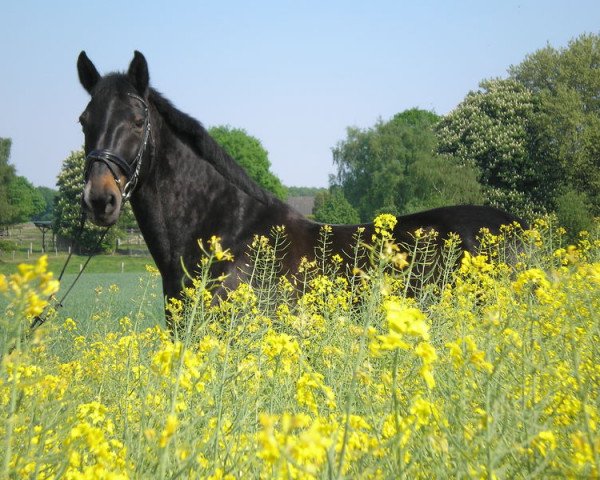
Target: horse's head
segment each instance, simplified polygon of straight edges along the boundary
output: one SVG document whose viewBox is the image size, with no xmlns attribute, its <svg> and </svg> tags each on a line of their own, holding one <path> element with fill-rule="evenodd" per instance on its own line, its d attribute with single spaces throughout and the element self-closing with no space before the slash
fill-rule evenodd
<svg viewBox="0 0 600 480">
<path fill-rule="evenodd" d="M 83 195 L 83 207 L 91 221 L 98 225 L 105 226 L 113 225 L 118 219 L 122 205 L 136 187 L 143 159 L 148 153 L 146 148 L 150 138 L 150 114 L 147 103 L 149 78 L 147 63 L 143 55 L 136 51 L 127 74 L 112 74 L 102 77 L 84 52 L 79 55 L 77 66 L 80 82 L 91 96 L 91 100 L 79 119 L 84 133 L 86 158 L 85 173 L 85 183 Z"/>
</svg>

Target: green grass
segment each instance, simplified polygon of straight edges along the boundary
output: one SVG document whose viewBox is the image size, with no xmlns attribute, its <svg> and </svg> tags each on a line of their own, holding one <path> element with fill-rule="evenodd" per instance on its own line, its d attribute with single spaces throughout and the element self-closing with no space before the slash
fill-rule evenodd
<svg viewBox="0 0 600 480">
<path fill-rule="evenodd" d="M 153 259 L 149 256 L 104 255 L 98 255 L 93 257 L 86 268 L 84 275 L 92 273 L 134 273 L 145 272 L 145 265 L 154 265 Z M 41 253 L 32 254 L 28 260 L 26 256 L 17 256 L 13 259 L 11 255 L 4 255 L 0 256 L 0 273 L 9 274 L 14 272 L 18 264 L 23 263 L 33 263 L 40 257 Z M 67 258 L 67 254 L 60 253 L 56 255 L 53 253 L 48 254 L 49 270 L 53 272 L 58 276 Z M 85 263 L 88 257 L 79 255 L 73 255 L 69 263 L 65 273 L 77 274 Z"/>
<path fill-rule="evenodd" d="M 64 301 L 63 306 L 57 309 L 57 318 L 51 321 L 60 322 L 69 317 L 84 321 L 88 333 L 116 328 L 113 323 L 124 316 L 137 316 L 142 319 L 141 326 L 164 325 L 164 311 L 160 278 L 152 277 L 146 270 L 146 265 L 154 265 L 152 258 L 148 256 L 98 255 L 92 258 L 85 270 Z M 60 300 L 71 285 L 88 257 L 73 254 L 62 279 L 60 290 L 55 297 Z M 16 272 L 19 263 L 34 263 L 42 253 L 34 253 L 28 260 L 26 255 L 0 255 L 0 274 L 10 275 Z M 48 268 L 57 279 L 68 255 L 60 252 L 57 256 L 51 252 L 48 256 Z M 0 309 L 7 305 L 5 298 L 0 296 Z M 104 324 L 98 321 L 103 320 Z"/>
<path fill-rule="evenodd" d="M 84 273 L 77 282 L 63 303 L 62 307 L 58 309 L 58 322 L 71 316 L 84 324 L 89 324 L 89 334 L 96 330 L 105 331 L 114 329 L 116 325 L 110 325 L 125 316 L 132 317 L 140 316 L 143 320 L 140 326 L 144 327 L 159 324 L 164 325 L 164 315 L 162 293 L 160 279 L 151 277 L 149 273 L 145 272 L 121 273 Z M 63 277 L 61 288 L 56 297 L 60 300 L 77 275 L 69 274 Z"/>
<path fill-rule="evenodd" d="M 164 323 L 164 312 L 160 279 L 154 278 L 146 271 L 146 265 L 155 265 L 150 255 L 137 256 L 113 254 L 114 255 L 96 255 L 89 262 L 84 272 L 58 310 L 58 317 L 52 321 L 60 322 L 69 317 L 85 320 L 90 333 L 95 330 L 104 330 L 124 316 L 137 316 L 143 319 L 142 325 L 147 326 Z M 9 235 L 1 237 L 5 244 L 13 246 L 0 251 L 0 274 L 10 275 L 16 272 L 18 265 L 22 263 L 34 263 L 42 254 L 42 233 L 31 223 L 11 227 Z M 87 255 L 72 255 L 61 283 L 61 289 L 55 297 L 61 300 L 64 294 L 88 259 Z M 48 251 L 48 268 L 57 279 L 68 257 L 67 252 L 55 252 L 52 248 L 52 236 L 50 231 L 46 236 L 46 247 Z M 0 307 L 4 307 L 6 303 L 5 298 L 0 298 Z M 141 246 L 132 244 L 133 249 Z M 97 320 L 105 320 L 104 325 Z"/>
</svg>

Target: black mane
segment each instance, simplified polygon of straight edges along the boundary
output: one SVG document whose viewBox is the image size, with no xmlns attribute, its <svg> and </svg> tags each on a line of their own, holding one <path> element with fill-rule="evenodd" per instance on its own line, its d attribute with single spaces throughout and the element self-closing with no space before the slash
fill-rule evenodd
<svg viewBox="0 0 600 480">
<path fill-rule="evenodd" d="M 209 134 L 201 122 L 176 108 L 172 103 L 156 90 L 152 88 L 149 91 L 149 100 L 168 124 L 177 134 L 186 139 L 187 143 L 205 160 L 212 164 L 217 171 L 227 180 L 255 199 L 265 204 L 271 204 L 274 198 L 271 194 L 263 189 L 252 180 L 245 171 Z"/>
</svg>

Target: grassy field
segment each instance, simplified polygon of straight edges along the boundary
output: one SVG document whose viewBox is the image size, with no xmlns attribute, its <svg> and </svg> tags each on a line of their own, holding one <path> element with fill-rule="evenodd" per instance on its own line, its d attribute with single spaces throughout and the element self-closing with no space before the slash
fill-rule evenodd
<svg viewBox="0 0 600 480">
<path fill-rule="evenodd" d="M 83 326 L 88 322 L 92 324 L 98 324 L 97 320 L 101 318 L 103 322 L 114 325 L 105 325 L 102 331 L 110 330 L 115 328 L 114 322 L 125 316 L 134 317 L 141 313 L 145 321 L 140 325 L 147 327 L 157 325 L 164 325 L 164 312 L 161 286 L 158 279 L 144 271 L 131 273 L 84 273 L 75 285 L 67 297 L 62 308 L 58 310 L 58 321 L 68 317 L 79 319 Z M 64 276 L 61 289 L 56 296 L 60 299 L 75 277 L 72 273 Z"/>
<path fill-rule="evenodd" d="M 153 259 L 149 256 L 107 255 L 97 255 L 92 258 L 86 268 L 84 275 L 95 273 L 110 273 L 112 274 L 145 272 L 145 265 L 154 265 Z M 13 272 L 18 264 L 35 262 L 42 254 L 40 253 L 33 253 L 28 259 L 26 255 L 19 255 L 13 259 L 11 255 L 0 256 L 0 273 L 8 274 Z M 48 255 L 49 269 L 57 275 L 59 274 L 67 258 L 67 253 L 61 253 L 57 255 L 50 253 Z M 87 260 L 88 256 L 73 255 L 70 260 L 67 269 L 65 273 L 70 273 L 74 274 L 80 271 Z"/>
<path fill-rule="evenodd" d="M 150 280 L 151 276 L 146 269 L 147 265 L 154 266 L 153 259 L 148 255 L 113 255 L 96 255 L 89 262 L 84 272 L 65 301 L 63 308 L 58 310 L 59 319 L 74 317 L 82 319 L 96 318 L 102 310 L 102 317 L 119 318 L 124 315 L 130 315 L 140 309 L 139 302 L 141 291 Z M 9 275 L 15 272 L 20 263 L 34 263 L 42 254 L 42 233 L 31 222 L 11 228 L 10 235 L 1 237 L 11 248 L 0 251 L 0 274 Z M 142 306 L 148 320 L 146 325 L 164 324 L 163 304 L 159 280 L 153 280 L 147 294 L 152 300 Z M 65 291 L 69 288 L 78 273 L 88 259 L 88 256 L 72 255 L 61 283 L 61 289 L 55 296 L 60 299 Z M 46 233 L 48 269 L 57 278 L 68 256 L 67 252 L 55 252 L 52 248 L 51 233 Z M 0 298 L 0 307 L 6 305 L 6 301 Z M 132 247 L 141 248 L 137 243 L 132 243 Z"/>
<path fill-rule="evenodd" d="M 42 246 L 42 232 L 32 223 L 27 223 L 10 227 L 7 234 L 5 230 L 0 238 L 0 269 L 3 264 L 12 265 L 34 259 L 38 256 L 43 253 Z M 142 238 L 138 233 L 133 233 L 126 236 L 122 241 L 119 247 L 119 251 L 126 252 L 130 250 L 138 254 L 130 257 L 150 258 Z M 46 252 L 52 262 L 55 258 L 59 264 L 67 253 L 66 249 L 56 250 L 52 238 L 52 232 L 47 232 L 45 242 Z M 115 269 L 108 259 L 107 266 L 111 271 L 120 271 Z M 131 255 L 113 255 L 116 257 L 128 257 Z M 121 267 L 118 261 L 116 266 Z"/>
<path fill-rule="evenodd" d="M 143 312 L 143 326 L 164 325 L 164 312 L 160 279 L 147 272 L 146 266 L 155 266 L 152 258 L 148 256 L 98 255 L 91 259 L 85 270 L 64 301 L 62 308 L 57 309 L 57 317 L 53 322 L 62 322 L 67 317 L 78 318 L 91 326 L 87 333 L 97 330 L 94 326 L 100 327 L 99 322 L 87 322 L 91 319 L 103 318 L 108 324 L 121 317 Z M 88 258 L 87 256 L 72 255 L 56 295 L 56 299 L 61 299 L 74 280 Z M 43 253 L 35 252 L 28 257 L 25 251 L 14 257 L 10 255 L 0 256 L 0 273 L 9 276 L 15 272 L 20 263 L 35 263 Z M 48 270 L 57 278 L 67 258 L 67 253 L 50 254 L 48 256 Z M 7 300 L 0 296 L 0 310 L 6 306 Z M 99 331 L 114 327 L 103 325 Z"/>
</svg>

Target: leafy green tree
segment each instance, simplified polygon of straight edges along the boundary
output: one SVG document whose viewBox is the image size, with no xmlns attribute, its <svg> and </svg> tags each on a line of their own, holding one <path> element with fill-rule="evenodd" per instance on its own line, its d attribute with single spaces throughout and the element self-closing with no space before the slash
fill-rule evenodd
<svg viewBox="0 0 600 480">
<path fill-rule="evenodd" d="M 557 199 L 557 203 L 556 214 L 561 225 L 566 228 L 568 235 L 573 242 L 576 239 L 579 232 L 584 231 L 590 231 L 593 227 L 593 216 L 591 212 L 591 205 L 586 195 L 573 189 L 566 189 Z"/>
<path fill-rule="evenodd" d="M 45 205 L 44 210 L 34 216 L 33 220 L 48 221 L 52 221 L 54 217 L 54 210 L 55 198 L 57 194 L 57 191 L 48 187 L 40 186 L 35 188 L 43 199 Z"/>
<path fill-rule="evenodd" d="M 9 138 L 0 138 L 0 163 L 3 164 L 7 164 L 10 156 L 10 152 L 12 143 L 12 140 Z"/>
<path fill-rule="evenodd" d="M 287 194 L 286 190 L 279 179 L 270 170 L 271 164 L 268 158 L 268 153 L 264 148 L 258 139 L 250 135 L 243 129 L 232 128 L 228 126 L 217 126 L 209 129 L 209 133 L 225 150 L 234 159 L 243 167 L 249 176 L 261 186 L 282 200 L 286 198 Z"/>
<path fill-rule="evenodd" d="M 459 190 L 452 190 L 463 172 L 469 170 L 468 166 L 460 168 L 454 160 L 436 155 L 437 141 L 434 129 L 440 117 L 434 113 L 418 109 L 411 109 L 398 114 L 387 122 L 380 121 L 370 129 L 347 128 L 347 139 L 338 143 L 333 150 L 333 156 L 338 172 L 332 183 L 341 187 L 345 197 L 358 212 L 362 221 L 368 221 L 381 212 L 400 214 L 431 206 L 475 202 L 480 200 L 479 187 L 473 174 L 463 176 L 463 183 Z M 437 192 L 435 200 L 425 198 L 433 191 Z M 452 184 L 447 180 L 452 177 L 458 180 Z M 445 172 L 446 178 L 439 173 Z"/>
<path fill-rule="evenodd" d="M 515 80 L 494 79 L 481 82 L 480 90 L 469 93 L 456 109 L 443 118 L 438 126 L 439 152 L 455 156 L 463 165 L 476 167 L 479 173 L 479 181 L 483 185 L 485 197 L 489 203 L 527 217 L 552 208 L 552 202 L 559 192 L 562 172 L 556 164 L 540 156 L 532 155 L 532 138 L 531 133 L 535 102 L 532 92 Z"/>
<path fill-rule="evenodd" d="M 361 220 L 366 221 L 372 219 L 379 211 L 384 210 L 394 214 L 400 214 L 406 200 L 399 186 L 411 163 L 415 162 L 419 156 L 432 155 L 429 143 L 435 140 L 431 132 L 431 126 L 438 121 L 437 115 L 425 111 L 413 109 L 397 115 L 387 122 L 379 120 L 373 128 L 363 130 L 353 127 L 347 128 L 347 138 L 337 144 L 333 151 L 333 159 L 338 169 L 335 183 L 340 185 L 346 198 L 359 213 Z M 424 148 L 414 148 L 417 144 L 424 145 Z"/>
<path fill-rule="evenodd" d="M 53 229 L 55 234 L 59 235 L 71 242 L 74 248 L 81 253 L 92 252 L 97 246 L 97 241 L 106 228 L 96 226 L 86 221 L 83 231 L 79 234 L 81 218 L 81 198 L 83 183 L 85 155 L 82 149 L 71 153 L 64 161 L 57 181 L 58 191 L 54 211 Z M 114 248 L 116 240 L 120 233 L 118 226 L 113 226 L 98 249 L 105 252 L 110 251 Z"/>
<path fill-rule="evenodd" d="M 8 187 L 10 183 L 14 178 L 16 176 L 14 167 L 9 163 L 10 151 L 12 143 L 11 139 L 7 138 L 0 138 L 0 225 L 5 226 L 10 224 L 12 213 L 12 207 L 9 201 Z"/>
<path fill-rule="evenodd" d="M 319 191 L 316 195 L 315 200 L 315 205 L 313 211 L 315 221 L 330 224 L 354 224 L 359 223 L 360 219 L 357 212 L 347 200 L 339 187 L 333 187 L 328 190 Z"/>
<path fill-rule="evenodd" d="M 8 201 L 11 207 L 11 214 L 9 220 L 9 224 L 14 224 L 27 222 L 40 213 L 46 208 L 46 203 L 43 197 L 35 187 L 23 176 L 15 176 L 8 185 Z"/>
<path fill-rule="evenodd" d="M 0 138 L 0 224 L 4 226 L 26 222 L 45 209 L 45 202 L 43 198 L 26 178 L 17 175 L 14 166 L 9 163 L 10 153 L 12 143 L 10 138 Z"/>
<path fill-rule="evenodd" d="M 523 62 L 509 69 L 510 77 L 523 85 L 535 95 L 536 101 L 532 127 L 532 155 L 554 165 L 560 173 L 561 183 L 560 191 L 555 200 L 555 205 L 558 209 L 559 197 L 564 196 L 560 203 L 560 210 L 564 212 L 565 205 L 579 203 L 570 201 L 565 202 L 564 198 L 573 200 L 579 193 L 578 198 L 586 198 L 586 203 L 594 215 L 600 215 L 600 94 L 600 35 L 584 34 L 570 42 L 566 48 L 558 49 L 548 46 L 526 57 Z"/>
<path fill-rule="evenodd" d="M 478 91 L 469 93 L 457 108 L 441 121 L 438 128 L 439 151 L 454 155 L 464 164 L 474 165 L 478 170 L 486 201 L 525 216 L 544 211 L 557 212 L 562 223 L 583 223 L 573 220 L 583 215 L 600 215 L 600 73 L 600 36 L 586 34 L 570 42 L 566 48 L 558 49 L 548 46 L 526 57 L 523 62 L 509 69 L 509 79 L 483 80 Z M 569 208 L 579 208 L 579 212 L 568 212 Z"/>
<path fill-rule="evenodd" d="M 478 182 L 478 174 L 477 169 L 470 166 L 461 164 L 453 157 L 434 155 L 429 158 L 425 158 L 411 166 L 400 187 L 406 189 L 408 198 L 404 211 L 411 212 L 451 205 L 466 204 L 483 204 L 485 200 L 481 186 Z"/>
</svg>

